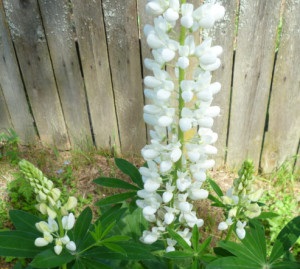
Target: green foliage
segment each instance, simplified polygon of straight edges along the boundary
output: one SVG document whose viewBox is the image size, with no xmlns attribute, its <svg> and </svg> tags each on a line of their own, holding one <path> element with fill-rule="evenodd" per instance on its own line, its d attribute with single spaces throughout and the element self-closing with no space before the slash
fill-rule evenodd
<svg viewBox="0 0 300 269">
<path fill-rule="evenodd" d="M 36 202 L 34 197 L 34 193 L 32 188 L 29 183 L 24 177 L 21 173 L 15 173 L 14 176 L 15 179 L 10 182 L 7 187 L 10 200 L 10 205 L 11 203 L 12 208 L 17 209 L 24 210 L 32 213 L 36 211 L 35 206 Z"/>
<path fill-rule="evenodd" d="M 143 182 L 140 174 L 138 170 L 134 165 L 127 161 L 119 158 L 115 158 L 115 163 L 120 170 L 125 174 L 129 176 L 132 182 L 130 183 L 120 179 L 114 178 L 100 177 L 94 180 L 94 184 L 95 183 L 101 186 L 114 188 L 119 189 L 132 190 L 117 194 L 104 198 L 97 202 L 97 206 L 105 206 L 114 204 L 121 203 L 131 198 L 134 201 L 137 197 L 137 191 L 143 188 Z"/>
<path fill-rule="evenodd" d="M 12 129 L 9 129 L 5 132 L 0 133 L 0 159 L 5 158 L 9 159 L 11 163 L 16 164 L 17 164 L 20 158 L 19 157 L 19 152 L 18 148 L 19 138 L 16 132 Z"/>
<path fill-rule="evenodd" d="M 276 239 L 272 250 L 270 256 L 267 255 L 267 251 L 264 227 L 258 221 L 251 221 L 250 226 L 247 230 L 246 238 L 239 243 L 227 241 L 223 241 L 219 242 L 219 247 L 214 250 L 220 256 L 207 266 L 207 269 L 250 269 L 283 268 L 287 268 L 291 269 L 296 268 L 300 268 L 300 264 L 291 258 L 289 252 L 291 247 L 293 246 L 300 235 L 300 217 L 296 217 L 289 222 L 281 231 L 278 235 Z"/>
</svg>

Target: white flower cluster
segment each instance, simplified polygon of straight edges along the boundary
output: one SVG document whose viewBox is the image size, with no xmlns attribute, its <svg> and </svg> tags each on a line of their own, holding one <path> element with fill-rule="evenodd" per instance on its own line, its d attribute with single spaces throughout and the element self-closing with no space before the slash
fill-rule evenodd
<svg viewBox="0 0 300 269">
<path fill-rule="evenodd" d="M 64 234 L 65 235 L 61 236 L 59 231 L 59 227 L 56 221 L 50 217 L 48 217 L 48 222 L 43 221 L 36 223 L 36 227 L 42 234 L 43 232 L 43 237 L 40 237 L 36 238 L 35 243 L 36 246 L 41 247 L 45 246 L 51 243 L 55 240 L 54 252 L 58 255 L 62 252 L 64 244 L 69 251 L 74 251 L 76 250 L 76 246 L 75 242 L 70 240 L 69 236 L 67 235 L 67 231 L 73 228 L 75 222 L 75 218 L 73 214 L 74 213 L 71 213 L 67 216 L 62 217 L 62 227 L 64 230 Z"/>
<path fill-rule="evenodd" d="M 147 162 L 147 167 L 141 167 L 140 171 L 144 184 L 144 189 L 138 192 L 139 199 L 136 204 L 143 209 L 144 218 L 153 224 L 151 231 L 144 231 L 141 241 L 147 244 L 151 244 L 158 240 L 165 231 L 166 226 L 178 221 L 180 225 L 177 231 L 190 245 L 191 234 L 190 230 L 195 224 L 200 228 L 203 224 L 203 220 L 198 218 L 196 213 L 193 209 L 193 201 L 208 198 L 208 191 L 201 187 L 206 178 L 206 170 L 212 168 L 215 162 L 207 155 L 216 154 L 217 150 L 212 144 L 216 141 L 218 136 L 211 129 L 215 117 L 219 114 L 220 110 L 218 106 L 211 106 L 213 97 L 221 88 L 220 82 L 211 83 L 211 72 L 217 69 L 221 65 L 218 57 L 222 52 L 222 48 L 218 46 L 212 46 L 212 39 L 207 36 L 201 44 L 196 44 L 194 33 L 201 28 L 205 30 L 213 27 L 215 22 L 223 18 L 225 10 L 220 4 L 212 2 L 203 4 L 195 10 L 193 4 L 178 0 L 148 0 L 146 7 L 147 12 L 155 16 L 153 25 L 146 25 L 144 31 L 148 45 L 151 49 L 153 59 L 144 59 L 145 67 L 152 71 L 153 75 L 145 77 L 144 82 L 145 86 L 144 94 L 152 103 L 145 105 L 143 117 L 146 123 L 152 126 L 150 133 L 151 143 L 145 146 L 141 152 L 143 157 Z M 167 251 L 172 251 L 176 242 L 168 238 L 168 246 Z M 195 134 L 187 140 L 185 133 L 193 129 Z M 176 36 L 175 30 L 176 24 L 180 24 L 180 37 Z M 167 70 L 174 67 L 175 78 L 170 75 Z M 191 65 L 195 58 L 197 63 L 195 68 Z M 191 71 L 191 76 L 186 75 Z"/>
<path fill-rule="evenodd" d="M 19 166 L 22 173 L 29 182 L 35 192 L 38 203 L 36 207 L 42 214 L 48 216 L 48 223 L 43 221 L 36 224 L 36 228 L 43 233 L 43 237 L 40 237 L 35 240 L 35 246 L 45 246 L 53 242 L 53 238 L 56 238 L 54 250 L 56 254 L 60 254 L 62 250 L 62 246 L 66 245 L 67 249 L 74 251 L 76 250 L 76 246 L 74 242 L 70 240 L 66 232 L 74 227 L 75 219 L 73 213 L 68 213 L 75 208 L 77 204 L 77 199 L 73 196 L 69 197 L 66 203 L 62 204 L 61 199 L 61 192 L 58 188 L 54 188 L 54 183 L 45 177 L 41 171 L 28 161 L 23 160 L 19 162 Z M 54 220 L 57 219 L 57 222 Z"/>
<path fill-rule="evenodd" d="M 244 239 L 246 235 L 246 232 L 244 228 L 247 224 L 247 219 L 251 219 L 256 217 L 261 214 L 261 209 L 257 202 L 263 193 L 263 189 L 257 189 L 257 190 L 253 188 L 253 171 L 254 167 L 251 161 L 248 160 L 243 163 L 242 167 L 239 172 L 239 178 L 235 179 L 232 187 L 226 191 L 226 195 L 222 196 L 222 202 L 230 208 L 227 219 L 219 224 L 218 229 L 222 231 L 228 229 L 228 227 L 236 223 L 236 234 L 240 239 Z"/>
</svg>

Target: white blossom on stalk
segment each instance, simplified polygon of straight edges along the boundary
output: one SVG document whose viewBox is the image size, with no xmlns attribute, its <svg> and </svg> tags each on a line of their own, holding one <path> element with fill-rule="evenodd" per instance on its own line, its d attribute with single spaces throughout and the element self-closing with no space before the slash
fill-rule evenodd
<svg viewBox="0 0 300 269">
<path fill-rule="evenodd" d="M 224 8 L 217 2 L 204 3 L 199 8 L 190 3 L 183 3 L 179 0 L 147 0 L 146 11 L 154 16 L 153 25 L 145 25 L 144 32 L 147 43 L 151 50 L 153 59 L 144 59 L 145 67 L 154 73 L 144 78 L 144 93 L 149 102 L 144 108 L 143 120 L 153 128 L 150 132 L 150 143 L 140 151 L 148 166 L 139 168 L 145 189 L 138 191 L 137 205 L 142 209 L 143 215 L 152 225 L 151 230 L 144 231 L 140 240 L 147 244 L 152 244 L 161 238 L 162 234 L 166 234 L 166 226 L 175 223 L 176 231 L 191 246 L 191 230 L 194 226 L 201 227 L 204 223 L 202 219 L 197 216 L 193 202 L 208 198 L 208 191 L 203 188 L 203 183 L 206 179 L 206 171 L 214 166 L 215 161 L 208 156 L 217 154 L 217 149 L 212 145 L 217 139 L 218 135 L 211 130 L 214 120 L 220 113 L 220 108 L 216 106 L 211 106 L 213 96 L 222 89 L 220 83 L 211 81 L 212 77 L 211 72 L 217 69 L 221 63 L 219 57 L 222 52 L 221 46 L 212 46 L 212 39 L 204 36 L 202 44 L 196 44 L 193 32 L 201 28 L 208 29 L 224 16 Z M 175 250 L 176 241 L 167 238 L 167 252 Z M 185 133 L 191 130 L 195 130 L 191 138 L 186 139 Z M 181 27 L 179 38 L 176 32 L 177 26 Z M 173 68 L 175 76 L 168 72 Z M 191 70 L 194 64 L 196 59 L 197 65 Z"/>
</svg>

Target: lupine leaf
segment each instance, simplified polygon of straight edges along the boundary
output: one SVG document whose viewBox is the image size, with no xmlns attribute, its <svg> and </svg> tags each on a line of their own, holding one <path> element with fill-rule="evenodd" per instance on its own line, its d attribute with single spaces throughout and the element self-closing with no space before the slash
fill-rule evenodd
<svg viewBox="0 0 300 269">
<path fill-rule="evenodd" d="M 177 242 L 184 250 L 189 251 L 193 251 L 192 249 L 187 243 L 180 235 L 170 228 L 168 227 L 167 229 L 170 235 L 173 239 L 177 241 Z"/>
<path fill-rule="evenodd" d="M 270 262 L 274 262 L 275 261 L 279 258 L 293 246 L 300 236 L 300 216 L 293 218 L 282 230 L 281 230 L 276 239 L 270 256 Z"/>
<path fill-rule="evenodd" d="M 115 204 L 117 205 L 110 206 L 110 205 L 105 208 L 104 206 L 104 211 L 102 215 L 100 216 L 99 220 L 101 221 L 102 225 L 106 227 L 111 222 L 120 220 L 123 214 L 125 213 L 126 209 L 127 208 L 121 208 L 122 206 L 122 204 Z"/>
<path fill-rule="evenodd" d="M 114 204 L 123 202 L 124 201 L 135 196 L 136 194 L 136 192 L 127 192 L 123 193 L 110 196 L 106 198 L 100 200 L 95 204 L 98 206 L 105 206 Z"/>
<path fill-rule="evenodd" d="M 268 219 L 278 217 L 279 215 L 273 212 L 262 212 L 259 216 L 254 219 Z"/>
<path fill-rule="evenodd" d="M 114 178 L 101 177 L 96 179 L 93 182 L 99 185 L 107 187 L 117 188 L 131 190 L 137 190 L 141 189 L 136 186 L 126 182 L 120 179 Z"/>
<path fill-rule="evenodd" d="M 43 250 L 43 248 L 39 248 L 34 245 L 34 242 L 37 237 L 36 234 L 26 232 L 22 231 L 15 230 L 13 231 L 6 231 L 0 232 L 0 256 L 5 257 L 11 256 L 12 257 L 19 257 L 32 258 L 42 250 Z"/>
<path fill-rule="evenodd" d="M 271 268 L 274 269 L 298 269 L 300 268 L 300 264 L 299 262 L 287 261 L 280 261 L 282 262 L 274 263 L 273 263 Z"/>
<path fill-rule="evenodd" d="M 220 197 L 224 196 L 223 192 L 222 191 L 216 182 L 210 178 L 208 178 L 208 181 L 210 185 L 218 196 Z"/>
<path fill-rule="evenodd" d="M 113 251 L 121 254 L 124 255 L 124 259 L 127 254 L 125 250 L 125 249 L 120 246 L 116 244 L 105 242 L 103 245 L 107 248 Z"/>
<path fill-rule="evenodd" d="M 183 259 L 192 258 L 194 255 L 194 253 L 190 251 L 170 251 L 172 252 L 165 253 L 164 257 L 171 259 Z"/>
<path fill-rule="evenodd" d="M 76 260 L 76 261 L 73 268 L 71 269 L 112 269 L 112 268 L 102 262 L 98 260 L 89 258 L 89 259 L 84 258 L 80 257 L 80 259 Z M 78 267 L 75 267 L 76 266 Z"/>
<path fill-rule="evenodd" d="M 76 258 L 76 256 L 72 255 L 67 251 L 64 248 L 62 252 L 59 256 L 56 254 L 53 249 L 48 249 L 44 251 L 35 256 L 34 260 L 29 264 L 35 268 L 50 268 L 57 267 L 70 262 Z"/>
<path fill-rule="evenodd" d="M 141 188 L 143 188 L 143 183 L 141 175 L 139 171 L 134 165 L 127 161 L 123 159 L 119 158 L 115 158 L 115 162 L 117 166 L 120 170 L 131 178 L 131 180 Z"/>
<path fill-rule="evenodd" d="M 90 208 L 88 207 L 84 209 L 79 216 L 75 224 L 74 231 L 74 240 L 78 249 L 80 249 L 80 245 L 82 241 L 86 236 L 88 232 L 92 219 L 92 212 Z"/>
<path fill-rule="evenodd" d="M 208 247 L 212 240 L 212 236 L 208 236 L 210 237 L 206 238 L 204 242 L 199 246 L 198 253 L 201 254 L 205 251 L 206 248 Z"/>
<path fill-rule="evenodd" d="M 214 196 L 210 194 L 209 193 L 208 199 L 209 199 L 215 203 L 211 205 L 213 206 L 220 207 L 225 207 L 225 205 L 221 202 L 223 201 L 221 201 Z"/>
<path fill-rule="evenodd" d="M 251 262 L 250 261 L 246 259 L 242 259 L 232 256 L 228 257 L 225 257 L 217 259 L 210 263 L 206 266 L 206 269 L 264 269 L 259 264 Z"/>
<path fill-rule="evenodd" d="M 39 236 L 41 233 L 36 229 L 35 224 L 40 221 L 42 220 L 36 216 L 26 212 L 19 210 L 10 210 L 9 214 L 10 218 L 14 225 L 17 230 L 22 231 L 23 231 L 35 234 Z"/>
<path fill-rule="evenodd" d="M 192 232 L 192 236 L 191 241 L 193 248 L 196 251 L 198 251 L 199 247 L 199 231 L 197 225 L 194 225 Z"/>
</svg>

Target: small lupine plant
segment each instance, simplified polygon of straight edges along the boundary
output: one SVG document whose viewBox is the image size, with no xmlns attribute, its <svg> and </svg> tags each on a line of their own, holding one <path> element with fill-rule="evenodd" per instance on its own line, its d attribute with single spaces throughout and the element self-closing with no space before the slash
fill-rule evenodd
<svg viewBox="0 0 300 269">
<path fill-rule="evenodd" d="M 289 251 L 300 235 L 300 217 L 294 219 L 279 233 L 270 256 L 267 257 L 263 226 L 259 222 L 261 212 L 258 201 L 262 191 L 252 189 L 253 164 L 248 161 L 244 163 L 232 187 L 225 195 L 212 179 L 207 179 L 206 171 L 214 166 L 214 160 L 208 156 L 218 153 L 213 144 L 219 136 L 211 130 L 215 118 L 219 113 L 221 108 L 211 105 L 214 95 L 222 88 L 219 82 L 211 83 L 211 73 L 221 65 L 219 56 L 222 52 L 221 46 L 213 46 L 207 30 L 213 27 L 215 23 L 223 18 L 225 11 L 222 6 L 214 1 L 208 1 L 198 7 L 184 0 L 148 0 L 146 6 L 148 13 L 154 16 L 154 25 L 146 25 L 144 31 L 154 59 L 145 59 L 145 66 L 154 73 L 144 79 L 145 95 L 151 102 L 144 107 L 144 121 L 152 127 L 150 134 L 150 143 L 143 148 L 141 153 L 147 163 L 138 169 L 124 159 L 114 159 L 119 169 L 130 177 L 131 182 L 113 178 L 98 178 L 94 182 L 105 187 L 122 188 L 128 191 L 102 199 L 97 204 L 102 210 L 101 217 L 92 224 L 92 209 L 86 208 L 76 219 L 72 211 L 76 206 L 76 197 L 69 197 L 67 201 L 61 201 L 61 191 L 53 186 L 53 182 L 47 179 L 40 170 L 24 160 L 19 163 L 25 179 L 29 181 L 36 195 L 38 211 L 42 214 L 38 217 L 21 211 L 10 211 L 10 217 L 17 230 L 0 232 L 0 256 L 10 256 L 32 258 L 29 268 L 72 268 L 76 269 L 111 268 L 189 268 L 234 269 L 299 268 L 299 263 L 294 260 Z M 226 220 L 221 222 L 218 228 L 227 234 L 225 240 L 220 240 L 213 254 L 211 246 L 212 236 L 202 238 L 200 230 L 204 223 L 203 217 L 198 217 L 195 202 L 210 198 L 215 205 L 223 208 Z M 212 196 L 204 186 L 207 180 L 218 197 Z M 202 30 L 202 43 L 198 44 L 195 34 Z M 232 236 L 234 228 L 237 236 Z"/>
</svg>

